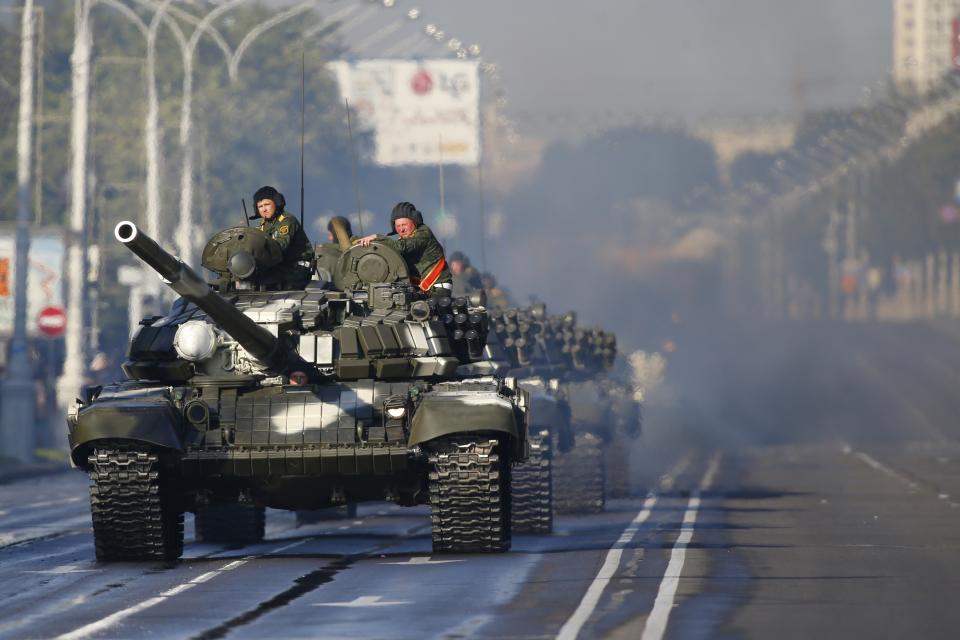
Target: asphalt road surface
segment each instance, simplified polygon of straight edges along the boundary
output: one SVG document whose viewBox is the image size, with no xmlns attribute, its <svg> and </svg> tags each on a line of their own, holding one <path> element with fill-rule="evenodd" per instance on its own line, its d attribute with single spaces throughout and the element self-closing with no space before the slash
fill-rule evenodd
<svg viewBox="0 0 960 640">
<path fill-rule="evenodd" d="M 78 471 L 0 485 L 0 638 L 664 638 L 954 638 L 960 636 L 960 424 L 960 341 L 945 330 L 899 326 L 768 329 L 724 336 L 679 334 L 667 384 L 648 413 L 646 432 L 633 449 L 633 498 L 611 501 L 602 516 L 560 516 L 554 536 L 515 536 L 511 553 L 489 556 L 431 556 L 427 510 L 363 504 L 356 519 L 327 521 L 297 528 L 292 514 L 270 511 L 265 543 L 235 548 L 193 542 L 189 516 L 185 553 L 180 563 L 95 563 L 84 475 Z"/>
</svg>

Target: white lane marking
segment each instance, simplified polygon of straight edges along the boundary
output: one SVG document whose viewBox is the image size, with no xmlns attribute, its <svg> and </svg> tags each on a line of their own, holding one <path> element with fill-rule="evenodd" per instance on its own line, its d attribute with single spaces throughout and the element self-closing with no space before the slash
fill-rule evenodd
<svg viewBox="0 0 960 640">
<path fill-rule="evenodd" d="M 894 470 L 881 463 L 869 455 L 863 452 L 855 452 L 854 455 L 869 466 L 887 476 L 897 480 L 909 488 L 913 490 L 919 489 L 919 484 Z"/>
<path fill-rule="evenodd" d="M 312 606 L 342 607 L 371 607 L 390 606 L 410 604 L 410 601 L 384 601 L 382 596 L 360 596 L 352 601 L 335 603 L 317 603 Z"/>
<path fill-rule="evenodd" d="M 642 640 L 659 640 L 663 638 L 671 612 L 674 607 L 674 600 L 682 572 L 687 548 L 692 539 L 697 515 L 700 505 L 702 492 L 708 490 L 712 485 L 719 468 L 721 457 L 719 451 L 712 458 L 698 489 L 692 493 L 683 519 L 682 530 L 671 552 L 670 559 L 655 600 L 653 608 L 645 624 Z"/>
<path fill-rule="evenodd" d="M 661 477 L 659 483 L 660 488 L 664 491 L 670 491 L 674 486 L 677 478 L 684 473 L 689 466 L 692 460 L 692 454 L 687 454 L 666 474 Z"/>
<path fill-rule="evenodd" d="M 603 565 L 574 612 L 561 628 L 557 636 L 557 640 L 574 640 L 596 607 L 605 588 L 613 576 L 619 565 L 625 545 L 630 543 L 642 524 L 648 519 L 657 500 L 657 496 L 652 495 L 645 500 L 641 510 L 624 531 L 614 545 L 608 552 Z"/>
<path fill-rule="evenodd" d="M 118 611 L 99 620 L 57 637 L 56 640 L 79 640 L 89 637 L 112 627 L 121 621 L 140 612 L 153 607 L 210 579 L 216 575 L 236 568 L 243 565 L 253 558 L 253 556 L 231 562 L 213 571 L 202 574 L 185 583 L 178 585 L 140 603 L 129 608 Z"/>
<path fill-rule="evenodd" d="M 74 497 L 62 499 L 33 502 L 20 505 L 9 505 L 5 508 L 16 511 L 48 507 L 53 506 L 75 503 L 88 500 L 88 498 L 84 496 L 77 496 L 79 497 Z M 7 510 L 2 513 L 7 513 Z"/>
<path fill-rule="evenodd" d="M 73 527 L 86 525 L 82 528 L 89 529 L 90 523 L 90 514 L 60 521 L 55 524 L 23 527 L 9 532 L 0 533 L 0 547 L 4 547 L 31 541 L 38 538 L 42 538 L 56 534 L 64 534 L 81 530 Z"/>
<path fill-rule="evenodd" d="M 53 553 L 48 553 L 33 555 L 27 557 L 14 560 L 5 560 L 3 563 L 4 568 L 8 568 L 13 565 L 41 562 L 46 560 L 76 553 L 81 551 L 90 550 L 94 547 L 92 541 L 86 543 L 69 547 Z"/>
<path fill-rule="evenodd" d="M 420 556 L 418 557 L 411 557 L 407 562 L 382 562 L 377 564 L 386 565 L 415 566 L 453 563 L 464 562 L 460 559 L 444 560 L 434 560 L 427 556 Z"/>
<path fill-rule="evenodd" d="M 104 571 L 101 569 L 86 569 L 80 568 L 82 565 L 72 564 L 61 565 L 47 570 L 24 570 L 20 573 L 52 574 L 68 574 L 75 573 L 98 572 Z"/>
<path fill-rule="evenodd" d="M 629 524 L 609 551 L 600 570 L 588 588 L 577 608 L 561 628 L 557 636 L 557 640 L 574 640 L 595 609 L 606 586 L 610 581 L 619 565 L 624 547 L 630 544 L 643 523 L 649 518 L 658 498 L 653 492 L 645 501 L 641 510 Z M 673 487 L 676 478 L 689 466 L 691 457 L 689 453 L 681 459 L 668 473 L 661 477 L 659 487 L 668 490 Z"/>
<path fill-rule="evenodd" d="M 280 547 L 273 550 L 268 553 L 272 554 L 285 552 L 295 548 L 304 544 L 312 539 L 304 539 Z"/>
</svg>

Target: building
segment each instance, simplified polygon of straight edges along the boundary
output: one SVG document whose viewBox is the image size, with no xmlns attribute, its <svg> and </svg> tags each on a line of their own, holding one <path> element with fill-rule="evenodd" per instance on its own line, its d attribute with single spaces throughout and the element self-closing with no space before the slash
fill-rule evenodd
<svg viewBox="0 0 960 640">
<path fill-rule="evenodd" d="M 894 52 L 893 79 L 898 88 L 906 91 L 927 92 L 946 74 L 955 69 L 960 69 L 960 32 L 958 20 L 960 16 L 960 0 L 894 0 Z"/>
</svg>

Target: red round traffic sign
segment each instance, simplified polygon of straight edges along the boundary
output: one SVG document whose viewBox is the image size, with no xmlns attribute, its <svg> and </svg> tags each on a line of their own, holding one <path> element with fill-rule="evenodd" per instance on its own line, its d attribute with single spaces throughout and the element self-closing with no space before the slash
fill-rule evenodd
<svg viewBox="0 0 960 640">
<path fill-rule="evenodd" d="M 37 320 L 37 326 L 40 332 L 49 337 L 54 338 L 62 336 L 65 331 L 66 325 L 66 314 L 64 308 L 57 306 L 49 306 L 42 309 L 38 315 Z"/>
</svg>

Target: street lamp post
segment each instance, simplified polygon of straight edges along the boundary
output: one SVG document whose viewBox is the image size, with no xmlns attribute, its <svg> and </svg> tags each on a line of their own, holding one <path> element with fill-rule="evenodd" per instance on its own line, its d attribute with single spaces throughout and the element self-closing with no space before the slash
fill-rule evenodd
<svg viewBox="0 0 960 640">
<path fill-rule="evenodd" d="M 83 354 L 84 315 L 83 310 L 86 279 L 86 248 L 83 237 L 86 221 L 86 164 L 90 74 L 91 40 L 89 20 L 89 6 L 87 0 L 75 0 L 75 36 L 71 62 L 72 105 L 71 122 L 71 183 L 67 259 L 68 267 L 65 273 L 68 293 L 67 302 L 68 307 L 65 340 L 66 357 L 62 375 L 58 382 L 58 406 L 64 413 L 82 386 L 84 369 Z"/>
<path fill-rule="evenodd" d="M 0 425 L 3 435 L 0 451 L 3 455 L 23 461 L 31 460 L 35 444 L 33 374 L 26 335 L 27 287 L 30 215 L 31 160 L 34 78 L 34 47 L 35 29 L 33 0 L 25 0 L 22 18 L 21 68 L 17 150 L 17 216 L 15 268 L 15 299 L 14 328 L 6 377 L 2 386 L 2 404 L 0 408 Z"/>
</svg>

